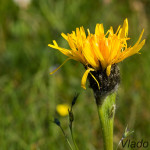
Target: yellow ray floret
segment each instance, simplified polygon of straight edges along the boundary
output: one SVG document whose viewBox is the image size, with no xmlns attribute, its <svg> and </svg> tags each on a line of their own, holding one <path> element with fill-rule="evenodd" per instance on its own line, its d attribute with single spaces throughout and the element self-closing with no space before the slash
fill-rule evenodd
<svg viewBox="0 0 150 150">
<path fill-rule="evenodd" d="M 71 107 L 67 104 L 58 104 L 56 108 L 56 112 L 57 111 L 59 115 L 63 116 L 67 116 L 68 115 L 68 111 L 70 108 Z"/>
<path fill-rule="evenodd" d="M 105 35 L 103 24 L 97 24 L 95 28 L 95 33 L 91 34 L 89 29 L 87 29 L 88 35 L 86 35 L 86 34 L 83 27 L 78 28 L 70 34 L 65 35 L 67 34 L 61 33 L 62 37 L 67 41 L 70 47 L 70 49 L 66 49 L 58 46 L 57 41 L 53 41 L 54 45 L 50 44 L 48 46 L 58 50 L 65 55 L 68 56 L 68 59 L 73 59 L 82 63 L 87 69 L 84 74 L 81 81 L 81 85 L 85 90 L 87 86 L 85 86 L 88 75 L 90 73 L 91 75 L 97 83 L 97 84 L 100 89 L 100 86 L 98 82 L 95 77 L 91 74 L 91 71 L 96 71 L 101 70 L 106 71 L 107 76 L 109 76 L 111 72 L 111 66 L 122 61 L 128 57 L 137 53 L 138 53 L 145 43 L 145 40 L 141 41 L 144 30 L 144 28 L 138 40 L 133 47 L 127 47 L 127 40 L 129 40 L 128 35 L 128 22 L 127 17 L 124 21 L 123 26 L 119 26 L 116 32 L 114 32 L 112 27 L 108 30 Z M 54 70 L 51 74 L 58 70 L 61 66 L 58 69 Z"/>
</svg>

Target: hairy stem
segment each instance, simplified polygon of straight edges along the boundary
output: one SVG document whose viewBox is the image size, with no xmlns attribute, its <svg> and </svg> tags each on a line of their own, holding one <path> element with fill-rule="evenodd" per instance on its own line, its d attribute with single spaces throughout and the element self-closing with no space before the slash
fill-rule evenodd
<svg viewBox="0 0 150 150">
<path fill-rule="evenodd" d="M 115 110 L 116 106 L 115 105 L 116 93 L 113 93 L 109 95 L 104 99 L 103 100 L 103 101 L 101 105 L 97 104 L 98 112 L 101 126 L 103 138 L 104 144 L 104 150 L 113 150 L 113 126 Z"/>
</svg>

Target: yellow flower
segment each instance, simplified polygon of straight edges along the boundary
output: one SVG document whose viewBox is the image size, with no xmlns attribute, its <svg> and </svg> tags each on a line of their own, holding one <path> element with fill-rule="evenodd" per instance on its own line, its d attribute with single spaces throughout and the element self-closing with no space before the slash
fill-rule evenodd
<svg viewBox="0 0 150 150">
<path fill-rule="evenodd" d="M 128 57 L 137 53 L 138 53 L 145 43 L 145 39 L 141 42 L 140 43 L 144 30 L 144 28 L 138 40 L 135 44 L 134 46 L 127 47 L 127 40 L 129 40 L 128 35 L 128 21 L 126 18 L 124 21 L 123 27 L 119 26 L 116 32 L 114 33 L 112 26 L 105 34 L 103 24 L 97 24 L 95 28 L 95 34 L 91 34 L 89 30 L 90 29 L 87 29 L 88 35 L 86 35 L 86 34 L 83 27 L 77 28 L 76 27 L 76 32 L 72 30 L 72 33 L 67 35 L 63 33 L 61 34 L 63 38 L 67 41 L 70 47 L 70 49 L 66 49 L 58 46 L 58 45 L 55 40 L 53 43 L 55 44 L 48 44 L 48 46 L 58 50 L 65 55 L 69 57 L 68 58 L 62 65 L 52 72 L 49 74 L 52 74 L 60 68 L 64 63 L 70 59 L 73 59 L 82 63 L 86 68 L 87 69 L 84 74 L 81 81 L 81 85 L 85 90 L 86 88 L 85 86 L 88 74 L 90 73 L 95 80 L 99 86 L 98 82 L 92 74 L 91 72 L 93 71 L 97 71 L 101 69 L 106 70 L 107 77 L 108 76 L 109 76 L 111 72 L 111 67 L 112 65 L 120 62 Z"/>
<path fill-rule="evenodd" d="M 67 104 L 59 104 L 58 106 L 57 104 L 56 111 L 57 111 L 59 115 L 63 116 L 67 116 L 68 114 L 68 109 L 70 109 L 70 106 Z"/>
</svg>

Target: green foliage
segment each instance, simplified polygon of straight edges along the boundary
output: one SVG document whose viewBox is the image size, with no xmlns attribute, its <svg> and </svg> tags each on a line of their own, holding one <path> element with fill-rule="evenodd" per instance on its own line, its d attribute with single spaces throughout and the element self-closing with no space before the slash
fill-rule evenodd
<svg viewBox="0 0 150 150">
<path fill-rule="evenodd" d="M 129 58 L 120 64 L 120 68 L 122 76 L 122 80 L 118 94 L 115 123 L 114 140 L 116 147 L 127 123 L 135 131 L 134 135 L 136 139 L 150 139 L 150 129 L 149 125 L 150 109 L 150 83 L 150 71 L 149 67 L 150 53 L 150 32 L 148 28 L 150 24 L 149 15 L 149 9 L 150 3 L 148 0 L 138 1 L 124 1 L 114 0 L 116 1 L 102 0 L 93 1 L 79 0 L 32 0 L 28 7 L 23 6 L 19 6 L 12 0 L 3 0 L 0 5 L 0 95 L 0 150 L 57 150 L 55 149 L 64 150 L 68 149 L 67 144 L 59 128 L 49 121 L 55 116 L 59 117 L 65 131 L 69 136 L 68 123 L 68 118 L 58 116 L 55 110 L 56 105 L 60 103 L 71 103 L 72 98 L 76 92 L 80 91 L 80 96 L 76 104 L 74 111 L 74 135 L 79 149 L 101 149 L 102 145 L 102 140 L 99 125 L 98 115 L 91 90 L 89 89 L 85 91 L 80 88 L 80 82 L 85 68 L 80 64 L 73 61 L 68 62 L 58 71 L 50 77 L 49 72 L 62 63 L 66 58 L 65 56 L 47 46 L 54 39 L 62 46 L 68 47 L 64 39 L 60 36 L 61 32 L 69 33 L 77 27 L 82 26 L 89 28 L 93 33 L 96 23 L 104 23 L 104 26 L 107 30 L 111 24 L 116 30 L 126 17 L 129 19 L 129 35 L 131 38 L 130 46 L 134 44 L 143 28 L 145 28 L 145 37 L 147 40 L 145 45 L 141 51 L 141 55 L 137 55 Z"/>
</svg>

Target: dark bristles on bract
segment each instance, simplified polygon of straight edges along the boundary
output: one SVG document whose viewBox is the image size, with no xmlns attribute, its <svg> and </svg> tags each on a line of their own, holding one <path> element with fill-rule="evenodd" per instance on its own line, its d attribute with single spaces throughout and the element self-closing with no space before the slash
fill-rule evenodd
<svg viewBox="0 0 150 150">
<path fill-rule="evenodd" d="M 111 68 L 111 72 L 109 76 L 106 75 L 106 70 L 99 69 L 101 70 L 91 72 L 92 74 L 96 79 L 99 82 L 100 88 L 99 90 L 97 83 L 96 82 L 91 75 L 91 74 L 88 75 L 88 79 L 90 84 L 90 88 L 92 88 L 94 93 L 95 98 L 98 105 L 101 105 L 102 101 L 102 99 L 103 99 L 109 94 L 115 91 L 116 91 L 117 88 L 120 82 L 120 73 L 119 68 L 115 63 Z"/>
</svg>

